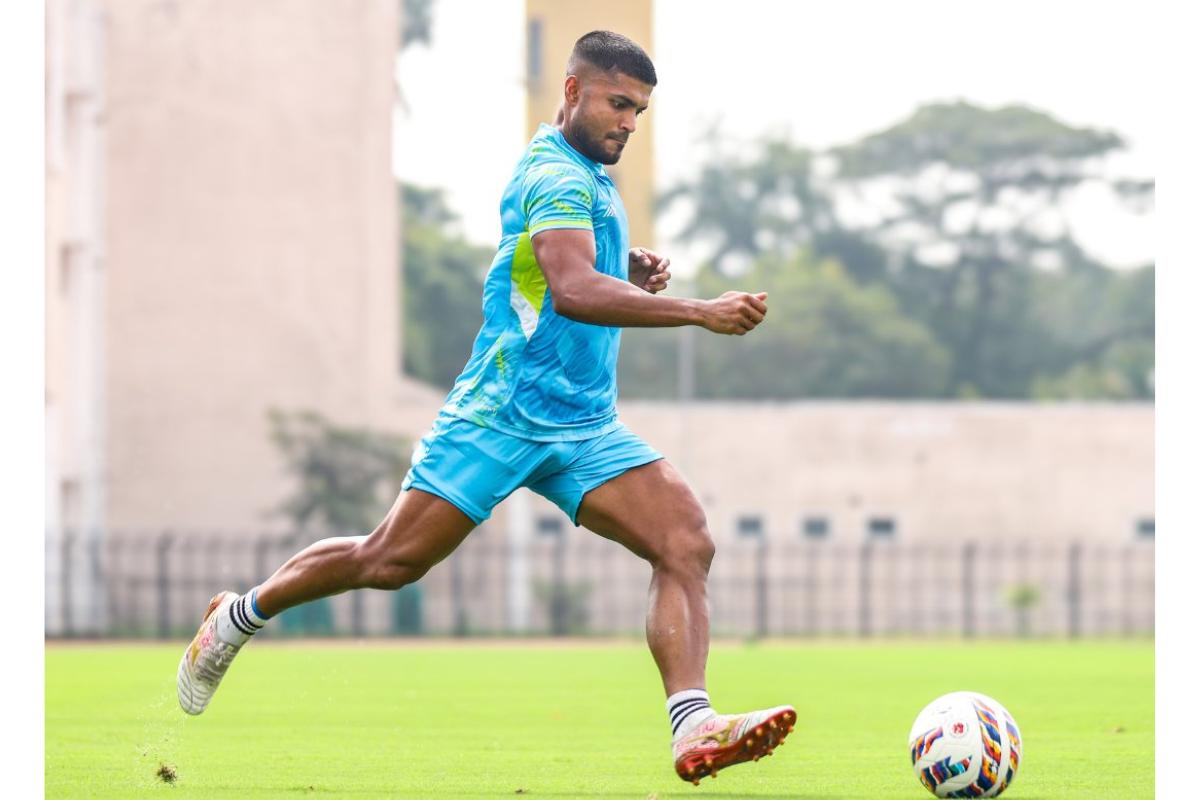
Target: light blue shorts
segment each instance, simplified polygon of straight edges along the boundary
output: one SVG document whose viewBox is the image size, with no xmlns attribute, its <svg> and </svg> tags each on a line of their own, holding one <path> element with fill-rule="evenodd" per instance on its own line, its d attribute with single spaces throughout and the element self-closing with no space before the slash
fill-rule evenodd
<svg viewBox="0 0 1200 800">
<path fill-rule="evenodd" d="M 439 496 L 456 506 L 478 525 L 489 517 L 494 507 L 519 487 L 527 487 L 558 505 L 578 527 L 577 513 L 584 494 L 631 469 L 663 458 L 623 425 L 607 433 L 586 440 L 563 442 L 532 441 L 512 436 L 445 414 L 439 414 L 430 432 L 415 447 L 411 467 L 404 480 L 402 489 L 416 488 Z"/>
</svg>

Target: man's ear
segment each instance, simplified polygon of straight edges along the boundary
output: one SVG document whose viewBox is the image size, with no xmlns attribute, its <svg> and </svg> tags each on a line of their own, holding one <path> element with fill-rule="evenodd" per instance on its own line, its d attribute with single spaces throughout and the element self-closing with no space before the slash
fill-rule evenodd
<svg viewBox="0 0 1200 800">
<path fill-rule="evenodd" d="M 564 87 L 564 95 L 566 103 L 571 106 L 577 105 L 580 99 L 581 91 L 580 81 L 578 76 L 572 74 L 567 76 Z"/>
</svg>

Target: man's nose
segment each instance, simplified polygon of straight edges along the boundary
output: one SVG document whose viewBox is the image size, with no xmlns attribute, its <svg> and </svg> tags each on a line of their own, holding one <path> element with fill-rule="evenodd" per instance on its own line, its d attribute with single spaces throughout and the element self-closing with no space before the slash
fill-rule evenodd
<svg viewBox="0 0 1200 800">
<path fill-rule="evenodd" d="M 620 129 L 630 134 L 636 130 L 637 122 L 636 114 L 630 113 L 629 114 L 623 115 L 620 124 Z"/>
</svg>

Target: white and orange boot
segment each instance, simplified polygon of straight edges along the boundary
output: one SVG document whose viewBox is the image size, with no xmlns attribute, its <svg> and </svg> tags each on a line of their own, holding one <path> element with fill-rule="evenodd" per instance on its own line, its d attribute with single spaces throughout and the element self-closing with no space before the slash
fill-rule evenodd
<svg viewBox="0 0 1200 800">
<path fill-rule="evenodd" d="M 771 755 L 774 749 L 783 744 L 785 738 L 794 728 L 797 718 L 794 708 L 790 706 L 780 706 L 764 710 L 732 715 L 717 715 L 698 725 L 673 745 L 675 769 L 680 778 L 698 785 L 701 778 L 710 775 L 715 779 L 720 769 L 749 761 L 758 761 L 761 757 Z"/>
<path fill-rule="evenodd" d="M 218 635 L 217 625 L 219 614 L 227 613 L 228 607 L 240 597 L 236 592 L 223 591 L 211 599 L 203 620 L 195 636 L 184 653 L 177 672 L 177 689 L 180 706 L 187 714 L 198 715 L 204 711 L 233 659 L 242 646 L 223 641 Z"/>
</svg>

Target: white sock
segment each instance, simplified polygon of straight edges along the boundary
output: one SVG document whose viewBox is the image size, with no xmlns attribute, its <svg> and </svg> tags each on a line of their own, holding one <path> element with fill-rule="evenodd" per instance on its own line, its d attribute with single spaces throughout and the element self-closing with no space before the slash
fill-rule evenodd
<svg viewBox="0 0 1200 800">
<path fill-rule="evenodd" d="M 257 586 L 249 592 L 241 596 L 228 607 L 227 611 L 218 615 L 217 624 L 217 635 L 227 643 L 240 646 L 264 626 L 268 618 L 258 609 L 256 601 Z"/>
<path fill-rule="evenodd" d="M 691 732 L 695 727 L 717 715 L 711 707 L 708 693 L 702 689 L 687 689 L 671 695 L 667 700 L 667 711 L 672 728 L 672 740 L 677 740 Z"/>
</svg>

